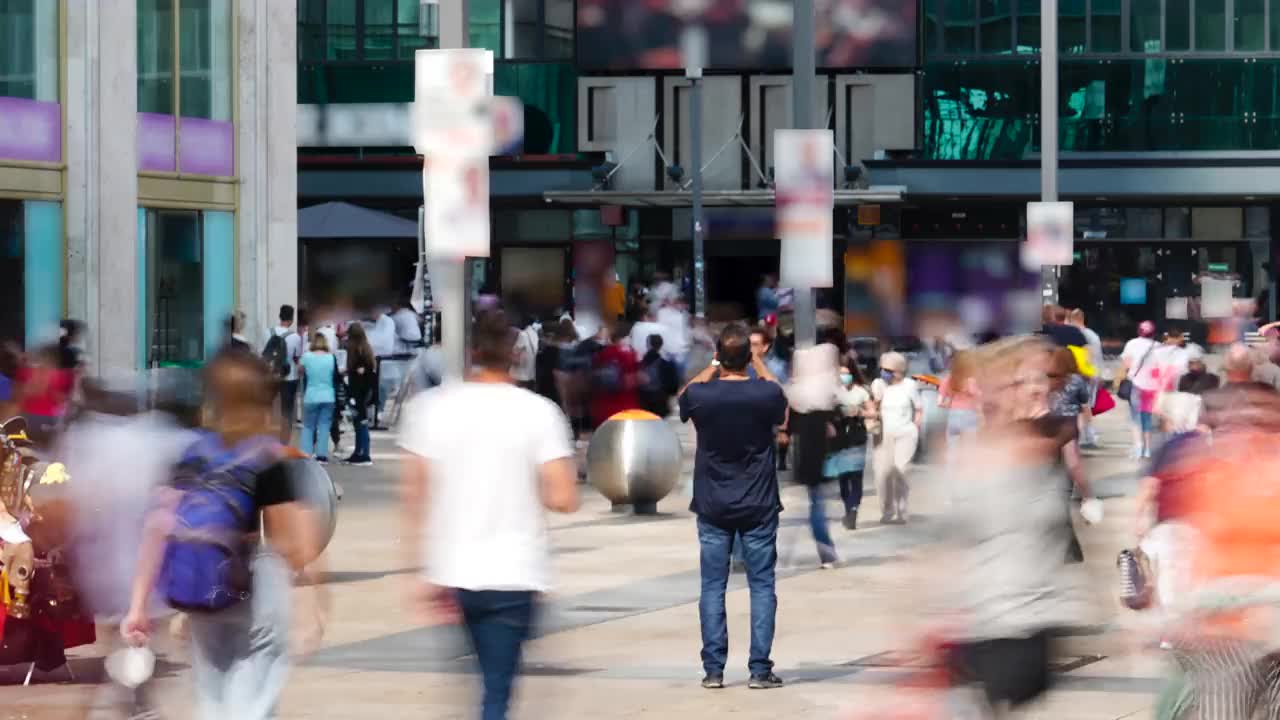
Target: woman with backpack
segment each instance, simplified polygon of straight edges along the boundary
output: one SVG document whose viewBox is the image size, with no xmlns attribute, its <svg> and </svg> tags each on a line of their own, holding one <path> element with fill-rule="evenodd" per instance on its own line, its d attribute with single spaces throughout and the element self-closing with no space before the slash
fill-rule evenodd
<svg viewBox="0 0 1280 720">
<path fill-rule="evenodd" d="M 273 716 L 289 669 L 288 631 L 293 608 L 303 609 L 299 619 L 308 632 L 300 647 L 315 648 L 323 622 L 325 603 L 318 577 L 318 527 L 300 501 L 286 462 L 286 449 L 277 439 L 272 375 L 264 362 L 250 353 L 228 352 L 217 355 L 205 369 L 206 428 L 186 451 L 166 486 L 159 489 L 145 524 L 128 611 L 120 631 L 130 646 L 142 647 L 151 639 L 147 604 L 154 591 L 172 607 L 185 613 L 189 622 L 197 717 L 208 719 L 264 720 Z M 291 577 L 308 593 L 291 604 Z"/>
<path fill-rule="evenodd" d="M 303 433 L 300 448 L 304 454 L 311 455 L 322 464 L 327 464 L 329 439 L 336 399 L 336 380 L 338 373 L 335 355 L 330 352 L 329 342 L 324 333 L 317 332 L 312 335 L 310 350 L 301 357 L 300 368 L 304 386 L 303 401 Z"/>
<path fill-rule="evenodd" d="M 370 452 L 370 439 L 368 423 L 368 410 L 376 395 L 376 361 L 363 326 L 357 323 L 348 327 L 346 373 L 349 403 L 352 410 L 351 420 L 355 430 L 355 447 L 353 453 L 345 462 L 355 465 L 368 466 L 373 464 Z"/>
</svg>

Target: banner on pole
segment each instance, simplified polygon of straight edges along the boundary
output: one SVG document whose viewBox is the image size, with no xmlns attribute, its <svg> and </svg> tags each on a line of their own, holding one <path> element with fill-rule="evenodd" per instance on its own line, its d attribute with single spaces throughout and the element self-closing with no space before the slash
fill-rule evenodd
<svg viewBox="0 0 1280 720">
<path fill-rule="evenodd" d="M 1024 268 L 1029 271 L 1036 271 L 1045 266 L 1068 266 L 1073 264 L 1073 231 L 1074 207 L 1072 202 L 1029 202 L 1027 206 L 1027 237 L 1022 246 L 1021 257 Z"/>
<path fill-rule="evenodd" d="M 780 280 L 783 286 L 796 288 L 825 288 L 833 285 L 833 231 L 834 195 L 833 134 L 831 130 L 805 130 L 783 129 L 774 132 L 776 218 L 778 235 L 781 241 Z"/>
</svg>

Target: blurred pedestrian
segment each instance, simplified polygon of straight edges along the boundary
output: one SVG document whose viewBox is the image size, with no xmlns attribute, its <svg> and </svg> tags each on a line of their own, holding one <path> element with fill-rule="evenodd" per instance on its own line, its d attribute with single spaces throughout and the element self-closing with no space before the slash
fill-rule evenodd
<svg viewBox="0 0 1280 720">
<path fill-rule="evenodd" d="M 1086 317 L 1082 309 L 1076 308 L 1069 312 L 1068 323 L 1078 329 L 1085 336 L 1088 362 L 1092 368 L 1102 368 L 1104 360 L 1100 336 L 1086 325 Z M 1081 432 L 1080 444 L 1082 448 L 1097 448 L 1097 437 L 1093 422 L 1092 408 L 1096 403 L 1097 393 L 1100 386 L 1100 378 L 1096 376 L 1088 378 L 1090 394 L 1089 401 L 1083 408 L 1080 416 Z"/>
<path fill-rule="evenodd" d="M 1069 315 L 1067 310 L 1060 306 L 1051 304 L 1043 306 L 1042 311 L 1043 326 L 1041 332 L 1055 344 L 1061 347 L 1087 347 L 1087 338 L 1079 327 L 1067 323 Z"/>
<path fill-rule="evenodd" d="M 1204 359 L 1204 351 L 1198 346 L 1188 348 L 1187 363 L 1187 371 L 1179 380 L 1177 388 L 1179 392 L 1188 393 L 1199 395 L 1219 387 L 1221 381 L 1218 375 L 1208 372 Z"/>
<path fill-rule="evenodd" d="M 336 400 L 336 380 L 338 373 L 336 360 L 324 335 L 316 332 L 312 337 L 309 351 L 302 356 L 300 363 L 301 376 L 303 384 L 303 432 L 300 448 L 304 454 L 312 456 L 323 465 L 328 462 L 329 437 Z"/>
<path fill-rule="evenodd" d="M 778 278 L 776 274 L 771 273 L 763 276 L 756 294 L 756 301 L 757 319 L 763 322 L 769 315 L 775 315 L 779 312 L 780 304 L 778 293 Z"/>
<path fill-rule="evenodd" d="M 423 567 L 423 576 L 412 581 L 410 600 L 423 622 L 432 613 L 464 623 L 479 666 L 483 685 L 482 720 L 505 719 L 525 640 L 530 636 L 538 597 L 551 589 L 551 549 L 543 511 L 574 512 L 579 502 L 573 449 L 565 416 L 550 401 L 514 385 L 510 376 L 514 332 L 500 312 L 485 313 L 476 320 L 471 339 L 472 375 L 463 382 L 443 384 L 411 401 L 399 443 L 408 453 L 403 468 L 401 544 L 409 567 Z"/>
<path fill-rule="evenodd" d="M 37 447 L 48 447 L 54 440 L 76 389 L 81 365 L 81 354 L 78 343 L 84 327 L 77 321 L 63 320 L 60 326 L 60 335 L 57 343 L 45 346 L 31 356 L 17 369 L 15 398 L 20 414 L 27 420 L 27 435 Z"/>
<path fill-rule="evenodd" d="M 299 381 L 299 373 L 298 364 L 303 353 L 303 337 L 294 329 L 295 311 L 293 306 L 285 304 L 280 307 L 278 315 L 278 324 L 270 330 L 263 346 L 262 356 L 278 379 L 279 399 L 283 426 L 280 435 L 281 441 L 286 444 L 290 444 L 297 414 L 297 397 Z"/>
<path fill-rule="evenodd" d="M 593 431 L 617 413 L 639 408 L 640 364 L 635 353 L 625 341 L 627 334 L 621 326 L 606 324 L 598 336 L 603 348 L 594 354 L 591 364 L 590 405 L 591 425 Z"/>
<path fill-rule="evenodd" d="M 15 344 L 7 341 L 0 341 L 0 419 L 6 420 L 16 413 L 16 378 L 22 362 L 20 351 Z"/>
<path fill-rule="evenodd" d="M 909 486 L 908 473 L 917 450 L 923 418 L 923 402 L 916 382 L 906 376 L 907 362 L 904 356 L 896 352 L 888 352 L 880 358 L 881 377 L 872 382 L 871 395 L 877 406 L 876 431 L 872 433 L 873 443 L 873 471 L 880 503 L 882 524 L 903 524 L 907 519 Z"/>
<path fill-rule="evenodd" d="M 830 441 L 836 434 L 836 403 L 839 387 L 838 351 L 833 345 L 824 343 L 813 347 L 796 351 L 793 362 L 793 374 L 786 388 L 789 410 L 786 431 L 792 444 L 796 446 L 793 479 L 807 488 L 810 506 L 809 519 L 810 528 L 817 547 L 820 568 L 832 569 L 838 560 L 826 517 L 824 487 L 827 478 L 823 472 Z"/>
<path fill-rule="evenodd" d="M 776 579 L 778 516 L 782 509 L 774 458 L 776 429 L 786 421 L 787 396 L 762 361 L 751 353 L 749 332 L 745 326 L 733 323 L 721 333 L 717 346 L 717 360 L 693 378 L 678 397 L 682 422 L 693 421 L 697 434 L 691 509 L 697 516 L 701 581 L 699 613 L 702 636 L 703 688 L 721 689 L 728 648 L 725 596 L 735 538 L 741 538 L 751 601 L 750 688 L 763 689 L 780 687 L 782 682 L 773 671 L 771 656 L 777 604 Z M 754 368 L 755 378 L 748 376 L 748 367 Z"/>
<path fill-rule="evenodd" d="M 244 352 L 252 352 L 252 347 L 244 334 L 244 330 L 246 323 L 246 315 L 240 311 L 235 311 L 228 316 L 224 324 L 224 347 Z"/>
<path fill-rule="evenodd" d="M 979 425 L 979 398 L 972 351 L 960 351 L 952 357 L 949 371 L 940 384 L 938 395 L 938 406 L 946 410 L 946 432 L 949 445 L 969 433 L 977 432 Z"/>
<path fill-rule="evenodd" d="M 1074 584 L 1067 575 L 1065 564 L 1052 559 L 1067 557 L 1070 515 L 1061 493 L 1066 480 L 1059 462 L 1059 440 L 1041 421 L 1047 414 L 1051 356 L 1047 340 L 1037 337 L 1010 338 L 978 349 L 975 364 L 984 420 L 983 431 L 958 446 L 955 461 L 962 467 L 982 468 L 955 486 L 950 511 L 945 569 L 940 569 L 948 616 L 959 621 L 946 630 L 951 649 L 946 660 L 955 685 L 978 685 L 986 699 L 983 716 L 998 717 L 1041 696 L 1049 687 L 1053 631 L 1079 623 L 1080 599 L 1072 596 Z"/>
<path fill-rule="evenodd" d="M 828 442 L 829 454 L 824 464 L 824 476 L 838 480 L 841 497 L 845 512 L 842 523 L 847 530 L 856 530 L 858 513 L 862 501 L 868 436 L 865 423 L 866 418 L 875 414 L 875 410 L 866 381 L 856 363 L 840 369 L 840 390 L 837 394 L 837 416 L 835 420 L 836 435 Z"/>
<path fill-rule="evenodd" d="M 1155 336 L 1155 325 L 1150 321 L 1143 321 L 1138 327 L 1138 336 L 1128 341 L 1121 354 L 1121 371 L 1118 376 L 1122 378 L 1116 391 L 1121 399 L 1126 399 L 1130 406 L 1133 431 L 1133 444 L 1130 454 L 1131 458 L 1150 458 L 1153 421 L 1152 415 L 1156 394 L 1159 388 L 1156 365 L 1152 356 L 1158 346 Z"/>
<path fill-rule="evenodd" d="M 196 715 L 206 720 L 263 720 L 273 716 L 289 670 L 289 631 L 292 620 L 302 631 L 299 647 L 312 648 L 318 643 L 326 609 L 322 586 L 316 581 L 318 549 L 317 524 L 299 501 L 277 436 L 272 374 L 264 362 L 250 353 L 220 353 L 204 370 L 208 426 L 186 451 L 169 481 L 159 490 L 143 530 L 129 610 L 120 629 L 125 640 L 134 647 L 147 644 L 152 633 L 147 604 L 156 588 L 172 607 L 188 612 Z M 291 577 L 304 592 L 290 599 Z"/>
<path fill-rule="evenodd" d="M 347 464 L 363 466 L 373 465 L 369 425 L 369 410 L 376 397 L 376 362 L 365 331 L 362 325 L 355 323 L 348 328 L 347 344 L 346 382 L 348 389 L 347 395 L 355 437 L 354 449 L 351 456 L 346 459 Z"/>
<path fill-rule="evenodd" d="M 532 318 L 525 318 L 516 326 L 517 330 L 513 354 L 513 364 L 511 368 L 511 375 L 520 387 L 533 391 L 535 387 L 537 356 L 539 351 L 540 327 Z"/>
<path fill-rule="evenodd" d="M 674 362 L 663 355 L 664 344 L 662 334 L 653 334 L 648 337 L 647 342 L 648 349 L 641 362 L 642 382 L 639 389 L 640 404 L 643 409 L 661 418 L 666 418 L 671 413 L 671 400 L 680 388 L 679 372 Z"/>
</svg>

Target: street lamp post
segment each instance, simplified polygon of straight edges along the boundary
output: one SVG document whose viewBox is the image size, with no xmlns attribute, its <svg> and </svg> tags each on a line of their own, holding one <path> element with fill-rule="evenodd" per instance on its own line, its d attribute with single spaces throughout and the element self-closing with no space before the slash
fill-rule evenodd
<svg viewBox="0 0 1280 720">
<path fill-rule="evenodd" d="M 1057 0 L 1041 0 L 1041 113 L 1041 202 L 1056 202 L 1058 198 L 1058 61 L 1058 5 Z M 1046 303 L 1057 303 L 1057 268 L 1053 266 L 1041 266 L 1041 302 Z"/>
<path fill-rule="evenodd" d="M 690 82 L 690 154 L 692 176 L 691 182 L 694 312 L 696 317 L 703 318 L 706 314 L 705 260 L 705 225 L 703 209 L 703 181 L 702 172 L 703 138 L 703 113 L 702 78 L 706 52 L 706 38 L 704 28 L 692 26 L 685 30 L 682 40 L 682 53 L 686 77 Z"/>
<path fill-rule="evenodd" d="M 814 129 L 813 115 L 816 62 L 814 34 L 814 0 L 795 0 L 793 23 L 793 100 L 792 105 L 793 127 L 797 129 Z M 795 339 L 797 346 L 816 343 L 816 307 L 813 287 L 795 287 L 794 292 L 794 317 Z"/>
</svg>

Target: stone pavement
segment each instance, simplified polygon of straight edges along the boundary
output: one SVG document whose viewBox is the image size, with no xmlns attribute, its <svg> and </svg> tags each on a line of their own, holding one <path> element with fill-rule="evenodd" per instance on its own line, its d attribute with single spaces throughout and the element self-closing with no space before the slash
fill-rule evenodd
<svg viewBox="0 0 1280 720">
<path fill-rule="evenodd" d="M 880 528 L 866 511 L 862 529 L 849 533 L 833 521 L 842 561 L 837 570 L 821 571 L 807 525 L 807 501 L 802 487 L 787 487 L 780 543 L 779 608 L 774 657 L 788 687 L 766 693 L 745 688 L 748 603 L 742 577 L 734 577 L 728 602 L 731 643 L 727 690 L 711 692 L 700 689 L 697 541 L 684 487 L 661 503 L 658 517 L 641 518 L 611 512 L 608 503 L 587 487 L 578 514 L 550 517 L 558 585 L 527 655 L 527 673 L 519 687 L 515 718 L 850 717 L 860 712 L 874 718 L 901 699 L 897 685 L 913 671 L 910 649 L 926 618 L 921 614 L 932 578 L 945 571 L 930 563 L 937 518 L 945 503 L 945 482 L 932 474 L 916 478 L 912 523 Z M 328 554 L 333 613 L 323 648 L 294 670 L 280 712 L 282 718 L 474 718 L 478 692 L 461 632 L 455 627 L 414 627 L 402 609 L 401 596 L 412 571 L 403 565 L 397 542 L 395 451 L 389 435 L 375 438 L 375 468 L 330 467 L 345 488 L 338 532 Z M 1087 624 L 1096 628 L 1063 644 L 1057 690 L 1030 713 L 1031 717 L 1076 720 L 1146 716 L 1161 680 L 1161 659 L 1138 653 L 1126 629 L 1136 614 L 1119 611 L 1112 595 L 1115 553 L 1130 540 L 1135 465 L 1124 458 L 1128 438 L 1119 412 L 1102 421 L 1106 449 L 1090 455 L 1088 468 L 1106 502 L 1107 518 L 1099 527 L 1079 527 L 1087 558 L 1079 579 L 1092 597 Z M 103 648 L 76 651 L 76 683 L 59 673 L 39 677 L 33 687 L 21 688 L 23 667 L 0 672 L 0 718 L 80 718 L 91 703 Z M 186 658 L 180 644 L 161 643 L 166 660 L 157 693 L 165 718 L 191 718 Z M 838 518 L 838 501 L 831 501 L 829 514 Z"/>
</svg>

